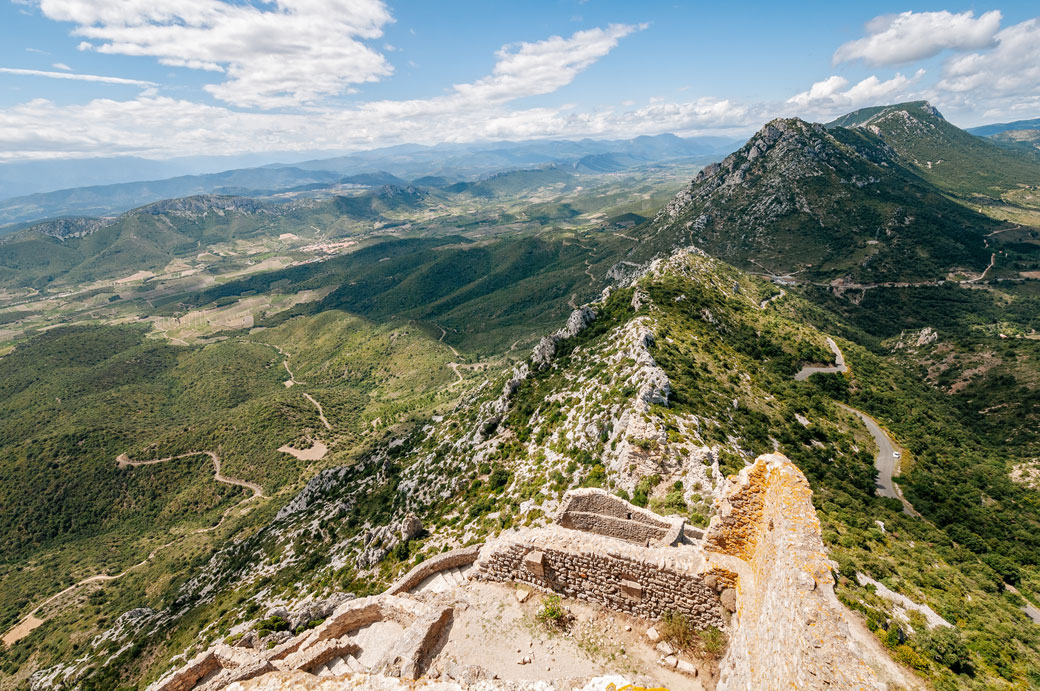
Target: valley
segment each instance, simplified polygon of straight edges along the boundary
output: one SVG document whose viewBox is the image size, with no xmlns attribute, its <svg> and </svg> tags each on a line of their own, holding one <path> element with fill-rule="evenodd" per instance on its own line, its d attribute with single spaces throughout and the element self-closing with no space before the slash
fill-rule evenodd
<svg viewBox="0 0 1040 691">
<path fill-rule="evenodd" d="M 271 671 L 297 653 L 266 653 L 292 640 L 348 647 L 333 625 L 348 593 L 364 606 L 403 607 L 388 590 L 414 570 L 478 546 L 491 554 L 518 534 L 556 534 L 558 513 L 575 492 L 601 492 L 666 521 L 680 521 L 737 580 L 758 557 L 745 538 L 727 543 L 725 503 L 769 473 L 769 502 L 789 502 L 817 532 L 826 605 L 851 633 L 855 672 L 932 688 L 1026 688 L 1040 682 L 1040 630 L 1030 618 L 1040 602 L 1040 493 L 1017 478 L 1040 453 L 1040 227 L 1029 185 L 1040 181 L 1040 163 L 958 130 L 925 103 L 862 110 L 825 125 L 789 118 L 772 121 L 720 162 L 703 167 L 686 159 L 607 172 L 554 165 L 494 172 L 445 184 L 435 179 L 352 187 L 334 180 L 250 196 L 214 194 L 167 200 L 96 221 L 46 221 L 0 238 L 0 577 L 0 688 L 144 688 L 196 661 L 205 674 L 234 671 L 245 657 Z M 772 598 L 742 584 L 717 629 L 731 647 L 685 654 L 707 690 L 740 675 L 739 656 L 776 633 L 745 626 Z M 475 603 L 443 650 L 469 660 L 459 632 L 477 636 L 506 586 L 469 585 L 460 592 Z M 575 666 L 581 649 L 599 672 L 624 668 L 622 650 L 592 651 L 581 628 L 551 644 Z M 328 612 L 288 624 L 300 605 L 335 602 Z M 538 607 L 506 598 L 513 627 Z M 630 663 L 643 675 L 659 667 L 649 647 Z M 536 680 L 533 669 L 509 659 L 507 678 Z M 408 622 L 430 616 L 424 594 Z M 570 601 L 584 621 L 596 612 Z M 941 158 L 959 168 L 918 164 Z"/>
</svg>

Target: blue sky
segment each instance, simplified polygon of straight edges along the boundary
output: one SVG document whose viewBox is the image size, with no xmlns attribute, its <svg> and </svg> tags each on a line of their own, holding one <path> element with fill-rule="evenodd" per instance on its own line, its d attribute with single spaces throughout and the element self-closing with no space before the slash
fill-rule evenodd
<svg viewBox="0 0 1040 691">
<path fill-rule="evenodd" d="M 1035 2 L 942 4 L 853 3 L 645 2 L 551 0 L 520 3 L 347 0 L 0 0 L 0 160 L 131 153 L 158 158 L 190 154 L 365 148 L 393 143 L 587 136 L 611 138 L 670 131 L 682 134 L 744 134 L 779 115 L 826 119 L 857 107 L 926 97 L 960 126 L 1040 116 L 1040 9 Z"/>
</svg>

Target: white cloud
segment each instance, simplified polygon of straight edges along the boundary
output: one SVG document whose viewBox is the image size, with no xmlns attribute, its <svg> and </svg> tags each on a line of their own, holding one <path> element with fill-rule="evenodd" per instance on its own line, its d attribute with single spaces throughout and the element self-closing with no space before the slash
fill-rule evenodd
<svg viewBox="0 0 1040 691">
<path fill-rule="evenodd" d="M 865 37 L 844 44 L 838 48 L 833 57 L 834 64 L 859 59 L 873 65 L 892 65 L 916 61 L 937 55 L 945 50 L 974 50 L 992 46 L 1003 16 L 1000 11 L 994 10 L 975 17 L 972 11 L 955 14 L 947 11 L 931 12 L 904 12 L 899 14 L 879 16 L 867 23 Z"/>
<path fill-rule="evenodd" d="M 951 58 L 944 66 L 943 77 L 938 85 L 940 89 L 955 92 L 973 91 L 978 95 L 1002 96 L 1024 94 L 1037 94 L 1040 90 L 1040 20 L 1032 19 L 1000 31 L 996 36 L 996 48 L 986 53 L 974 53 Z"/>
<path fill-rule="evenodd" d="M 70 72 L 73 69 L 64 63 L 58 62 L 51 65 L 56 69 L 58 69 Z"/>
<path fill-rule="evenodd" d="M 994 49 L 987 51 L 954 56 L 945 62 L 940 80 L 934 87 L 934 100 L 943 108 L 955 112 L 960 112 L 977 121 L 1003 118 L 1034 117 L 1040 110 L 1040 19 L 1034 18 L 1006 28 L 996 34 Z"/>
<path fill-rule="evenodd" d="M 604 29 L 598 28 L 577 32 L 567 39 L 557 36 L 534 43 L 522 43 L 501 48 L 497 53 L 498 60 L 491 75 L 471 84 L 454 85 L 455 92 L 465 100 L 479 102 L 502 102 L 525 96 L 550 93 L 571 82 L 577 74 L 611 51 L 620 39 L 645 26 L 613 24 Z"/>
<path fill-rule="evenodd" d="M 149 87 L 157 86 L 154 82 L 139 80 L 87 74 L 80 74 L 64 72 L 56 72 L 26 69 L 10 68 L 0 68 L 0 73 L 17 75 L 32 76 L 60 79 L 83 81 L 136 86 Z M 66 66 L 62 66 L 62 69 L 71 69 Z"/>
<path fill-rule="evenodd" d="M 814 83 L 808 91 L 797 94 L 789 99 L 788 103 L 806 107 L 812 103 L 833 98 L 840 90 L 848 84 L 848 79 L 837 75 L 833 75 L 827 79 Z"/>
<path fill-rule="evenodd" d="M 43 14 L 52 20 L 75 23 L 74 34 L 85 38 L 79 49 L 105 53 L 154 57 L 166 65 L 224 73 L 224 81 L 204 87 L 216 98 L 241 107 L 273 108 L 313 103 L 326 96 L 346 92 L 351 84 L 375 81 L 393 72 L 385 57 L 364 42 L 381 38 L 383 27 L 393 19 L 382 0 L 272 0 L 259 6 L 218 0 L 36 0 Z"/>
<path fill-rule="evenodd" d="M 571 107 L 510 109 L 509 102 L 558 90 L 617 46 L 620 39 L 642 27 L 624 24 L 576 32 L 572 35 L 506 46 L 498 51 L 496 64 L 489 75 L 471 83 L 455 84 L 447 94 L 427 99 L 375 101 L 344 109 L 314 107 L 305 112 L 246 112 L 158 96 L 154 90 L 146 90 L 133 101 L 98 99 L 82 105 L 61 106 L 43 98 L 0 111 L 0 148 L 11 159 L 71 154 L 132 152 L 155 156 L 272 150 L 361 148 L 401 142 L 435 143 L 443 141 L 583 135 L 616 135 L 631 127 L 660 131 L 701 126 L 717 118 L 732 121 L 735 105 L 708 99 L 665 107 L 660 103 L 637 111 L 577 113 Z M 68 79 L 73 76 L 58 72 L 44 74 Z"/>
<path fill-rule="evenodd" d="M 884 81 L 872 75 L 846 89 L 849 82 L 846 78 L 836 75 L 813 84 L 809 90 L 799 93 L 787 100 L 787 105 L 797 107 L 800 116 L 807 117 L 833 114 L 837 111 L 890 103 L 909 98 L 908 89 L 926 74 L 922 68 L 910 78 L 898 73 L 890 79 Z"/>
</svg>

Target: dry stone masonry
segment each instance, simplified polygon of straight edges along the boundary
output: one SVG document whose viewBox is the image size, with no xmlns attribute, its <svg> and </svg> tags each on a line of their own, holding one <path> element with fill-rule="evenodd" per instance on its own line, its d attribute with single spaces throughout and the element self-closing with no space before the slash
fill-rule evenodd
<svg viewBox="0 0 1040 691">
<path fill-rule="evenodd" d="M 550 526 L 543 528 L 530 528 L 507 532 L 486 544 L 476 565 L 476 576 L 487 580 L 521 582 L 543 590 L 594 603 L 615 611 L 628 613 L 655 620 L 670 611 L 686 614 L 698 629 L 724 626 L 719 593 L 704 580 L 707 574 L 702 553 L 693 547 L 641 547 L 621 539 Z"/>
<path fill-rule="evenodd" d="M 760 457 L 755 463 L 728 479 L 722 490 L 718 513 L 712 520 L 705 539 L 706 560 L 736 573 L 736 611 L 730 632 L 729 648 L 721 664 L 719 691 L 754 689 L 885 689 L 870 666 L 872 652 L 862 647 L 850 636 L 843 609 L 835 596 L 832 568 L 822 542 L 820 525 L 811 501 L 812 492 L 803 474 L 785 456 L 773 454 Z"/>
<path fill-rule="evenodd" d="M 558 526 L 616 538 L 642 545 L 673 546 L 679 543 L 684 536 L 685 520 L 673 517 L 665 517 L 633 505 L 607 492 L 597 489 L 576 489 L 566 494 L 554 520 Z"/>
<path fill-rule="evenodd" d="M 840 691 L 885 689 L 873 670 L 881 667 L 880 652 L 859 643 L 849 633 L 844 611 L 834 593 L 834 582 L 806 478 L 786 457 L 772 453 L 727 479 L 716 494 L 718 511 L 706 533 L 686 529 L 681 519 L 659 516 L 599 490 L 573 490 L 564 497 L 554 525 L 505 531 L 491 541 L 434 557 L 413 569 L 382 595 L 343 602 L 323 623 L 268 650 L 249 650 L 218 643 L 152 686 L 150 691 L 216 690 L 246 679 L 287 679 L 286 675 L 334 675 L 343 680 L 421 679 L 452 624 L 455 600 L 451 596 L 417 597 L 425 584 L 470 565 L 469 578 L 520 583 L 651 620 L 673 611 L 685 614 L 696 628 L 718 627 L 727 631 L 729 646 L 720 664 L 720 691 L 791 689 Z M 381 621 L 397 622 L 401 632 L 383 643 L 370 666 L 361 666 L 358 630 Z M 514 687 L 487 679 L 480 688 L 490 691 Z"/>
</svg>

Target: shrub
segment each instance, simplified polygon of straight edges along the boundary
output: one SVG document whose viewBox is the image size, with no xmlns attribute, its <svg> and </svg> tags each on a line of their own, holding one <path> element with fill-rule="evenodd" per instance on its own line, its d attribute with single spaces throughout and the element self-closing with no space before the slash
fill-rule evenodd
<svg viewBox="0 0 1040 691">
<path fill-rule="evenodd" d="M 548 628 L 561 630 L 566 628 L 569 618 L 569 614 L 562 604 L 561 598 L 556 595 L 551 595 L 543 598 L 541 606 L 536 615 L 536 620 Z"/>
<path fill-rule="evenodd" d="M 660 633 L 664 639 L 674 647 L 680 650 L 691 650 L 697 641 L 696 631 L 688 619 L 680 612 L 669 611 L 662 616 Z"/>
<path fill-rule="evenodd" d="M 938 663 L 949 668 L 956 673 L 971 673 L 970 653 L 960 633 L 952 627 L 939 627 L 925 632 L 921 636 L 921 649 L 930 657 Z"/>
<path fill-rule="evenodd" d="M 717 627 L 710 627 L 699 632 L 699 636 L 705 653 L 711 657 L 715 658 L 720 657 L 728 642 L 725 633 Z"/>
<path fill-rule="evenodd" d="M 916 670 L 921 671 L 926 670 L 929 666 L 927 661 L 912 648 L 905 644 L 897 647 L 895 653 L 898 661 Z"/>
</svg>

